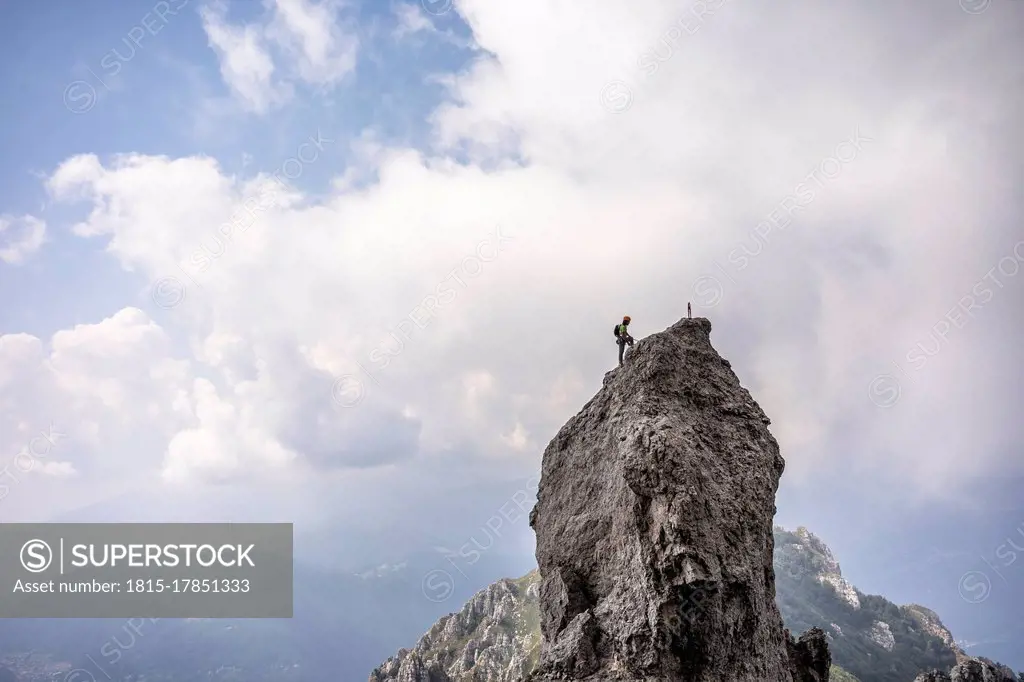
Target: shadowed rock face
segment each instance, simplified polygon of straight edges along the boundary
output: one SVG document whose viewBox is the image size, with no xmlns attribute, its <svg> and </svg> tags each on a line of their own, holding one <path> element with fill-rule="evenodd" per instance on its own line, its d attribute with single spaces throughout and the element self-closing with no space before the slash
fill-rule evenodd
<svg viewBox="0 0 1024 682">
<path fill-rule="evenodd" d="M 831 666 L 831 656 L 829 651 L 825 632 L 819 628 L 813 628 L 795 640 L 787 633 L 787 652 L 789 660 L 790 671 L 794 682 L 823 682 L 829 680 L 829 673 Z"/>
<path fill-rule="evenodd" d="M 827 647 L 823 636 L 788 646 L 775 600 L 773 537 L 774 499 L 784 464 L 766 416 L 710 343 L 710 321 L 685 318 L 663 332 L 639 341 L 624 366 L 609 373 L 600 392 L 558 432 L 545 451 L 537 504 L 531 514 L 541 578 L 542 657 L 530 680 L 683 680 L 725 682 L 827 680 Z M 793 674 L 788 650 L 800 651 Z"/>
</svg>

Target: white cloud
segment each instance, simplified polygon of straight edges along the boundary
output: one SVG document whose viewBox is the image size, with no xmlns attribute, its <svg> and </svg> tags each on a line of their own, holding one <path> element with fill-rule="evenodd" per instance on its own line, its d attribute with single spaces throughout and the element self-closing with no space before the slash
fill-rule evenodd
<svg viewBox="0 0 1024 682">
<path fill-rule="evenodd" d="M 59 200 L 69 200 L 81 198 L 89 198 L 90 195 L 84 192 L 92 187 L 93 183 L 100 179 L 103 172 L 103 168 L 98 158 L 91 154 L 83 154 L 69 158 L 64 161 L 56 172 L 47 180 L 47 189 Z"/>
<path fill-rule="evenodd" d="M 45 243 L 46 227 L 45 222 L 32 216 L 26 215 L 19 218 L 8 215 L 0 215 L 0 259 L 8 264 L 15 265 L 23 263 L 27 257 L 38 250 Z"/>
<path fill-rule="evenodd" d="M 57 462 L 49 462 L 41 463 L 34 471 L 46 476 L 61 477 L 70 477 L 74 476 L 78 473 L 71 462 L 62 461 Z"/>
<path fill-rule="evenodd" d="M 291 59 L 292 67 L 302 81 L 315 84 L 331 84 L 339 81 L 355 69 L 358 46 L 358 38 L 354 31 L 344 29 L 340 15 L 341 4 L 333 0 L 314 2 L 310 0 L 274 0 L 274 16 L 267 29 L 267 35 L 277 43 Z"/>
<path fill-rule="evenodd" d="M 394 5 L 393 11 L 397 24 L 393 32 L 393 37 L 399 39 L 422 32 L 431 32 L 436 31 L 433 24 L 422 10 L 418 4 L 401 2 Z"/>
<path fill-rule="evenodd" d="M 93 208 L 75 232 L 103 240 L 124 265 L 151 279 L 176 277 L 187 293 L 167 317 L 193 349 L 187 364 L 144 339 L 161 336 L 137 310 L 106 330 L 124 349 L 107 357 L 91 339 L 81 365 L 64 360 L 58 378 L 67 404 L 91 396 L 66 418 L 97 423 L 102 436 L 125 408 L 138 424 L 160 424 L 148 462 L 170 479 L 228 479 L 262 471 L 348 469 L 454 457 L 535 469 L 543 442 L 596 391 L 617 353 L 606 326 L 629 310 L 639 339 L 683 317 L 689 300 L 716 325 L 713 340 L 768 412 L 794 477 L 837 465 L 899 482 L 923 494 L 944 495 L 952 481 L 1007 470 L 1002 447 L 1024 434 L 1005 407 L 1015 386 L 995 369 L 1013 361 L 1013 349 L 997 343 L 1014 319 L 1021 297 L 1021 275 L 933 359 L 890 412 L 869 402 L 868 382 L 915 344 L 1016 241 L 1011 177 L 1014 119 L 1001 106 L 1022 72 L 1011 54 L 1015 36 L 988 14 L 956 22 L 897 12 L 882 17 L 855 5 L 749 9 L 726 4 L 683 29 L 677 3 L 649 0 L 631 4 L 466 0 L 458 8 L 489 55 L 449 80 L 453 102 L 434 113 L 435 132 L 446 149 L 498 164 L 464 166 L 445 156 L 391 155 L 379 186 L 339 182 L 319 201 L 296 195 L 264 207 L 225 239 L 218 231 L 252 194 L 249 179 L 225 176 L 213 159 L 128 155 L 102 163 L 94 156 L 73 157 L 49 181 L 55 197 L 90 197 Z M 274 30 L 292 38 L 299 77 L 316 80 L 343 70 L 336 36 L 311 20 L 311 6 L 277 4 Z M 784 230 L 761 223 L 857 128 L 871 138 L 839 174 L 816 185 L 813 200 Z M 612 80 L 625 81 L 633 99 L 628 110 L 611 114 L 600 97 Z M 721 280 L 721 303 L 702 310 L 692 284 L 708 272 Z M 639 58 L 661 54 L 655 73 L 644 73 Z M 730 257 L 743 246 L 751 256 L 741 269 Z M 21 338 L 16 352 L 46 357 Z M 798 30 L 801 49 L 779 51 Z M 511 239 L 498 245 L 492 233 L 499 223 Z M 904 48 L 923 29 L 934 39 Z M 878 78 L 838 77 L 863 68 Z M 155 394 L 158 417 L 143 416 Z M 983 81 L 971 69 L 990 64 Z"/>
<path fill-rule="evenodd" d="M 286 85 L 274 79 L 275 67 L 273 60 L 266 48 L 264 34 L 260 27 L 252 25 L 238 27 L 230 25 L 225 18 L 226 7 L 221 2 L 200 9 L 203 25 L 211 47 L 217 52 L 223 80 L 248 109 L 262 114 L 271 107 L 286 100 L 291 94 Z"/>
<path fill-rule="evenodd" d="M 248 110 L 262 114 L 294 97 L 294 84 L 300 82 L 324 86 L 335 84 L 355 69 L 358 46 L 358 35 L 344 27 L 340 14 L 340 4 L 334 0 L 271 0 L 267 14 L 258 21 L 240 26 L 230 24 L 226 18 L 227 6 L 222 1 L 199 10 L 209 42 L 219 56 L 222 79 Z"/>
<path fill-rule="evenodd" d="M 521 423 L 517 422 L 513 430 L 508 434 L 502 435 L 502 439 L 511 447 L 520 451 L 524 450 L 529 442 L 529 435 Z"/>
<path fill-rule="evenodd" d="M 470 36 L 461 35 L 450 28 L 440 29 L 434 21 L 438 18 L 423 10 L 423 4 L 419 2 L 395 2 L 392 6 L 392 14 L 395 24 L 391 31 L 391 39 L 398 41 L 407 41 L 417 48 L 421 47 L 427 38 L 437 40 L 460 49 L 479 51 L 480 45 Z M 439 77 L 435 75 L 428 79 Z"/>
<path fill-rule="evenodd" d="M 213 384 L 207 380 L 197 378 L 194 391 L 197 426 L 177 433 L 169 442 L 162 474 L 168 481 L 186 482 L 195 477 L 217 480 L 230 479 L 245 475 L 254 465 L 279 468 L 288 464 L 297 455 L 281 446 L 271 433 L 267 432 L 259 422 L 258 415 L 244 405 L 237 406 L 219 397 Z"/>
<path fill-rule="evenodd" d="M 0 498 L 8 511 L 15 507 L 29 505 L 38 510 L 73 504 L 116 488 L 130 487 L 159 469 L 168 438 L 194 421 L 188 409 L 190 363 L 174 358 L 166 334 L 139 309 L 127 308 L 95 324 L 85 324 L 57 332 L 47 342 L 28 334 L 0 335 L 0 454 Z M 29 503 L 50 498 L 52 505 L 39 507 Z M 70 488 L 61 487 L 63 480 L 84 482 Z"/>
</svg>

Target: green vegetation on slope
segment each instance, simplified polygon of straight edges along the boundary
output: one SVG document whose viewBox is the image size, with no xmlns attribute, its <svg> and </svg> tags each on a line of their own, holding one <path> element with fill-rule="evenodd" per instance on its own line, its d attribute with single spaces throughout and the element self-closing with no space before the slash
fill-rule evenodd
<svg viewBox="0 0 1024 682">
<path fill-rule="evenodd" d="M 776 596 L 785 624 L 794 632 L 801 632 L 817 625 L 832 635 L 829 642 L 833 661 L 860 679 L 872 682 L 907 682 L 923 671 L 931 669 L 949 670 L 957 661 L 951 648 L 939 638 L 924 631 L 920 624 L 894 604 L 880 596 L 857 594 L 859 607 L 840 597 L 833 586 L 821 581 L 821 576 L 831 571 L 831 556 L 821 553 L 829 551 L 814 538 L 776 529 L 775 544 Z M 886 623 L 892 635 L 892 648 L 888 649 L 871 634 L 878 631 L 877 623 Z"/>
<path fill-rule="evenodd" d="M 832 665 L 830 671 L 830 682 L 860 682 L 857 678 L 838 666 Z"/>
</svg>

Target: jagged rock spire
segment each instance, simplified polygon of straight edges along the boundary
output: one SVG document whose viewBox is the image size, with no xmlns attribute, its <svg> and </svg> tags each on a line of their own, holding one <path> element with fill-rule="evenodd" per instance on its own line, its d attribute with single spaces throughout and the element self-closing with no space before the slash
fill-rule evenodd
<svg viewBox="0 0 1024 682">
<path fill-rule="evenodd" d="M 530 680 L 702 680 L 718 682 L 761 680 L 828 680 L 828 652 L 823 632 L 811 633 L 799 643 L 786 639 L 774 596 L 773 525 L 775 493 L 785 465 L 766 416 L 711 344 L 708 319 L 682 319 L 668 329 L 639 341 L 623 367 L 606 376 L 602 389 L 560 431 L 545 450 L 537 504 L 530 516 L 537 538 L 543 643 L 540 664 Z M 799 660 L 790 661 L 790 651 L 800 652 Z"/>
</svg>

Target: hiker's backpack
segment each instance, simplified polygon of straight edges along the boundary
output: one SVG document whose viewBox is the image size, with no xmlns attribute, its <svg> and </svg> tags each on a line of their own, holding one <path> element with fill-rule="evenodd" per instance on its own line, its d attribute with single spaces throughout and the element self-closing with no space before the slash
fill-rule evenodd
<svg viewBox="0 0 1024 682">
<path fill-rule="evenodd" d="M 614 328 L 614 335 L 617 339 L 619 336 L 620 328 L 620 324 L 616 324 Z"/>
</svg>

